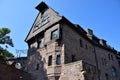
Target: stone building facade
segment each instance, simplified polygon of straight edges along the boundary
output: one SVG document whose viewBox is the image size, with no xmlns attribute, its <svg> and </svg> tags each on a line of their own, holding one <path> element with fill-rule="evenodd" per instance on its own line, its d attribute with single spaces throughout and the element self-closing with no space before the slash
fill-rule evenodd
<svg viewBox="0 0 120 80">
<path fill-rule="evenodd" d="M 34 79 L 35 80 L 120 80 L 120 75 L 119 77 L 120 71 L 120 58 L 118 52 L 107 44 L 106 41 L 95 36 L 95 35 L 91 29 L 84 30 L 82 27 L 77 24 L 72 23 L 63 16 L 62 16 L 57 12 L 50 7 L 45 3 L 41 2 L 36 8 L 39 12 L 27 36 L 25 40 L 27 43 L 29 48 L 28 53 L 27 71 L 33 75 Z"/>
</svg>

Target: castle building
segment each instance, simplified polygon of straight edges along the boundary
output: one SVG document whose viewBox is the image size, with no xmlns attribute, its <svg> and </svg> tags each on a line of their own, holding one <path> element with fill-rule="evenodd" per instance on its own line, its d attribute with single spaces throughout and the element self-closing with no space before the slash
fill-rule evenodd
<svg viewBox="0 0 120 80">
<path fill-rule="evenodd" d="M 28 54 L 27 71 L 33 76 L 34 80 L 120 80 L 120 57 L 117 51 L 113 48 L 108 45 L 104 39 L 101 39 L 96 36 L 95 35 L 91 29 L 84 30 L 80 25 L 71 23 L 70 21 L 63 16 L 62 16 L 57 12 L 50 7 L 45 3 L 41 2 L 36 8 L 39 12 L 27 36 L 25 40 L 29 47 Z"/>
</svg>

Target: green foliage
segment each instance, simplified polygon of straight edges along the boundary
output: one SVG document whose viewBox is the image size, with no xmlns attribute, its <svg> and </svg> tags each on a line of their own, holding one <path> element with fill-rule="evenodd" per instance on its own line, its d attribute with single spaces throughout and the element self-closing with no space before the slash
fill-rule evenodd
<svg viewBox="0 0 120 80">
<path fill-rule="evenodd" d="M 13 54 L 8 51 L 7 50 L 2 48 L 1 46 L 0 48 L 0 60 L 4 60 L 10 57 L 13 57 Z"/>
<path fill-rule="evenodd" d="M 11 37 L 7 35 L 11 32 L 10 29 L 6 28 L 0 28 L 0 44 L 7 45 L 5 46 L 10 45 L 12 48 L 14 46 L 11 38 L 9 38 Z M 0 61 L 4 60 L 10 57 L 13 57 L 13 54 L 8 51 L 0 46 Z"/>
<path fill-rule="evenodd" d="M 0 44 L 7 44 L 13 47 L 14 46 L 11 38 L 9 38 L 11 37 L 7 35 L 10 33 L 10 29 L 6 28 L 0 28 Z"/>
<path fill-rule="evenodd" d="M 4 37 L 5 35 L 10 33 L 11 32 L 10 29 L 6 28 L 0 28 L 0 37 Z"/>
</svg>

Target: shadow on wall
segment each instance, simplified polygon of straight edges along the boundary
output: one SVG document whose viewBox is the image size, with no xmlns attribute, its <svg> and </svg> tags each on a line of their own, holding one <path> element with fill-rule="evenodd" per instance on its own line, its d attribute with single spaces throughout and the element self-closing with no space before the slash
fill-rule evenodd
<svg viewBox="0 0 120 80">
<path fill-rule="evenodd" d="M 42 60 L 42 57 L 39 51 L 37 51 L 37 48 L 33 47 L 29 49 L 28 52 L 28 59 L 27 66 L 27 70 L 32 76 L 33 80 L 48 80 L 48 79 L 45 67 L 44 66 L 45 61 Z"/>
<path fill-rule="evenodd" d="M 14 67 L 6 64 L 0 63 L 0 80 L 34 80 L 32 79 L 31 79 L 31 75 L 28 73 L 21 70 L 17 69 Z"/>
</svg>

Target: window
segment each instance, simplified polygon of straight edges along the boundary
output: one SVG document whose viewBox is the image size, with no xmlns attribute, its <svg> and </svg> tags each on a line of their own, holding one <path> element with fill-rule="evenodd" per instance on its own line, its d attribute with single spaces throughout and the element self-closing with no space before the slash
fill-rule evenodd
<svg viewBox="0 0 120 80">
<path fill-rule="evenodd" d="M 108 60 L 104 59 L 104 64 L 107 65 L 107 61 Z"/>
<path fill-rule="evenodd" d="M 35 24 L 34 28 L 34 32 L 35 31 L 40 27 L 44 25 L 49 22 L 48 18 L 50 17 L 47 16 L 42 18 L 41 19 L 41 20 Z"/>
<path fill-rule="evenodd" d="M 37 47 L 37 48 L 41 48 L 41 41 L 39 41 Z"/>
<path fill-rule="evenodd" d="M 106 80 L 109 80 L 108 74 L 105 74 Z"/>
<path fill-rule="evenodd" d="M 53 55 L 49 56 L 48 62 L 48 66 L 52 65 L 52 56 Z"/>
<path fill-rule="evenodd" d="M 55 30 L 51 32 L 51 40 L 54 39 L 58 38 L 59 36 L 59 32 L 57 28 L 56 30 Z"/>
<path fill-rule="evenodd" d="M 114 58 L 112 54 L 111 56 L 111 60 L 114 60 Z"/>
<path fill-rule="evenodd" d="M 36 65 L 36 70 L 39 70 L 39 64 Z"/>
<path fill-rule="evenodd" d="M 111 72 L 112 70 L 112 76 L 115 77 L 117 76 L 117 73 L 115 67 L 112 67 Z"/>
<path fill-rule="evenodd" d="M 42 21 L 42 25 L 45 25 L 48 21 L 49 23 L 48 17 L 49 19 L 48 15 L 47 17 L 44 17 Z"/>
<path fill-rule="evenodd" d="M 55 80 L 59 80 L 60 76 L 55 76 Z"/>
<path fill-rule="evenodd" d="M 110 54 L 108 54 L 109 61 L 110 60 L 114 61 L 112 60 L 114 60 L 114 56 Z"/>
<path fill-rule="evenodd" d="M 118 65 L 120 68 L 120 61 L 118 61 Z"/>
<path fill-rule="evenodd" d="M 37 47 L 38 48 L 42 48 L 43 46 L 43 41 L 39 41 Z"/>
<path fill-rule="evenodd" d="M 36 23 L 34 27 L 34 31 L 35 31 L 41 26 L 41 22 L 40 21 Z"/>
<path fill-rule="evenodd" d="M 61 56 L 59 55 L 57 55 L 56 60 L 56 64 L 59 65 L 61 64 Z"/>
<path fill-rule="evenodd" d="M 72 62 L 76 61 L 75 56 L 76 55 L 72 55 Z"/>
<path fill-rule="evenodd" d="M 81 38 L 79 41 L 80 43 L 80 47 L 84 47 L 83 46 Z"/>
<path fill-rule="evenodd" d="M 109 53 L 108 56 L 109 60 L 111 60 L 111 55 Z"/>
<path fill-rule="evenodd" d="M 103 65 L 107 65 L 107 60 L 103 58 L 102 59 L 102 63 Z"/>
</svg>

